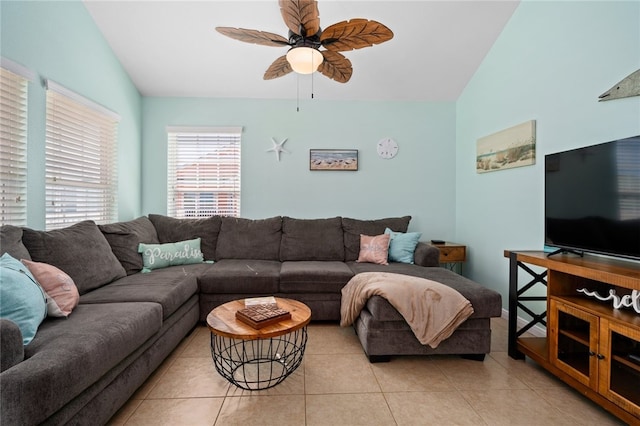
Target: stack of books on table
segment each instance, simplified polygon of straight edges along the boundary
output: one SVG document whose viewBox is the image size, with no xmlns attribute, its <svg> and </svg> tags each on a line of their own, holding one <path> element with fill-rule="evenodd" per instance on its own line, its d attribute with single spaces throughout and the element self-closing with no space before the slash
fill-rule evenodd
<svg viewBox="0 0 640 426">
<path fill-rule="evenodd" d="M 236 319 L 256 329 L 260 329 L 287 319 L 291 319 L 291 313 L 278 307 L 274 297 L 265 297 L 263 298 L 259 298 L 245 299 L 245 308 L 241 309 L 236 312 Z"/>
</svg>

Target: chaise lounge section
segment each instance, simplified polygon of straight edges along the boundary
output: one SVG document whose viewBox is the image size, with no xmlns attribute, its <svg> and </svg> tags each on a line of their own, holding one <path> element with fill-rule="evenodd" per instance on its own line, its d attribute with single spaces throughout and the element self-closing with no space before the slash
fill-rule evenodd
<svg viewBox="0 0 640 426">
<path fill-rule="evenodd" d="M 0 254 L 7 253 L 16 259 L 25 259 L 48 264 L 65 272 L 73 279 L 80 295 L 78 304 L 67 318 L 47 318 L 40 324 L 32 341 L 24 346 L 22 332 L 13 321 L 0 319 L 0 395 L 2 407 L 0 424 L 104 424 L 153 372 L 198 322 L 202 322 L 214 307 L 233 299 L 272 295 L 300 300 L 311 308 L 313 321 L 340 321 L 341 288 L 359 272 L 393 272 L 436 280 L 457 290 L 474 306 L 474 314 L 436 349 L 420 345 L 402 317 L 387 301 L 379 297 L 371 298 L 354 326 L 366 354 L 374 361 L 394 355 L 419 354 L 453 354 L 481 356 L 490 351 L 490 316 L 500 316 L 501 302 L 499 294 L 443 268 L 438 267 L 439 250 L 431 245 L 418 243 L 410 263 L 391 262 L 387 265 L 358 262 L 361 235 L 381 235 L 388 229 L 401 233 L 407 233 L 410 216 L 366 221 L 348 218 L 302 219 L 283 217 L 248 219 L 215 216 L 201 219 L 178 219 L 153 214 L 130 221 L 98 226 L 89 220 L 62 229 L 48 232 L 8 226 L 0 227 Z M 163 267 L 144 274 L 147 260 L 137 252 L 140 245 L 170 244 L 194 239 L 199 241 L 204 262 Z"/>
</svg>

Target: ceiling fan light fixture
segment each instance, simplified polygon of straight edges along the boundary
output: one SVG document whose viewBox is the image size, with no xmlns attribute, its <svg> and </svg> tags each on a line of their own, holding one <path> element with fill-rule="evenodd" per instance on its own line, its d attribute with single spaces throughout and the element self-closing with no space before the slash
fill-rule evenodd
<svg viewBox="0 0 640 426">
<path fill-rule="evenodd" d="M 310 47 L 300 46 L 298 47 L 294 47 L 287 52 L 286 57 L 294 72 L 301 74 L 310 74 L 316 71 L 323 62 L 324 58 L 321 52 L 317 49 Z"/>
</svg>

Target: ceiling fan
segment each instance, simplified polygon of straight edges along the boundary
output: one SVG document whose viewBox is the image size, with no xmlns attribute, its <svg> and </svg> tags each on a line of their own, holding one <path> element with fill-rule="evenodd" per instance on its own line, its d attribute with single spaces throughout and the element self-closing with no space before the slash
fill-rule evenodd
<svg viewBox="0 0 640 426">
<path fill-rule="evenodd" d="M 277 34 L 257 30 L 227 27 L 216 27 L 217 31 L 226 36 L 244 42 L 277 47 L 290 46 L 288 53 L 276 59 L 266 71 L 263 78 L 267 80 L 281 77 L 293 71 L 302 74 L 309 74 L 317 71 L 329 78 L 341 83 L 346 83 L 351 78 L 353 71 L 351 61 L 340 52 L 368 47 L 385 42 L 393 38 L 393 32 L 384 25 L 376 21 L 358 18 L 340 22 L 321 30 L 317 0 L 279 0 L 282 17 L 289 30 L 287 38 Z"/>
</svg>

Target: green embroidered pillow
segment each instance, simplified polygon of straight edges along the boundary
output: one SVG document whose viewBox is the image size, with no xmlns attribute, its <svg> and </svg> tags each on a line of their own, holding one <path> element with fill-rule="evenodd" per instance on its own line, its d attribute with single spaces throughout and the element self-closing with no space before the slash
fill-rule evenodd
<svg viewBox="0 0 640 426">
<path fill-rule="evenodd" d="M 204 259 L 200 248 L 201 238 L 172 243 L 158 244 L 150 244 L 140 243 L 138 247 L 138 252 L 142 254 L 143 262 L 143 268 L 141 272 L 146 273 L 154 269 L 164 268 L 170 266 L 199 263 L 203 263 Z"/>
</svg>

